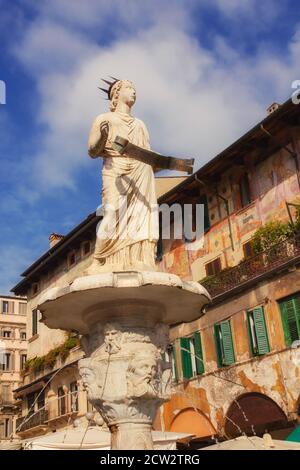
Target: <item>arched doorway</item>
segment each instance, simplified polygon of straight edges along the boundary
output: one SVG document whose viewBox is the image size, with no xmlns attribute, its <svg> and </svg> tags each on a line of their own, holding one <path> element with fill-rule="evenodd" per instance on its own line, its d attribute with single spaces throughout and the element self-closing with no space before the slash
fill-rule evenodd
<svg viewBox="0 0 300 470">
<path fill-rule="evenodd" d="M 227 412 L 224 426 L 226 435 L 233 438 L 241 434 L 241 431 L 246 433 L 253 436 L 254 430 L 257 435 L 261 435 L 267 431 L 282 429 L 288 427 L 288 420 L 285 414 L 279 406 L 271 399 L 265 395 L 258 393 L 248 393 L 240 396 L 231 404 Z"/>
<path fill-rule="evenodd" d="M 187 433 L 195 435 L 196 439 L 197 438 L 209 437 L 217 433 L 215 429 L 208 418 L 200 411 L 193 408 L 186 408 L 179 412 L 173 420 L 171 424 L 170 431 L 180 433 Z"/>
</svg>

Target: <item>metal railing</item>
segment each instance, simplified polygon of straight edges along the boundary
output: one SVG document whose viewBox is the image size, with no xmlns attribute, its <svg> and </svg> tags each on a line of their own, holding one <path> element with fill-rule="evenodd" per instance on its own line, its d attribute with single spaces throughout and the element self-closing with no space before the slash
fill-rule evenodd
<svg viewBox="0 0 300 470">
<path fill-rule="evenodd" d="M 41 425 L 45 424 L 48 420 L 48 410 L 44 408 L 40 410 L 39 410 L 30 416 L 17 418 L 16 422 L 16 426 L 17 430 L 20 426 L 20 432 L 22 432 L 35 427 Z"/>
<path fill-rule="evenodd" d="M 62 396 L 57 397 L 48 402 L 48 410 L 49 420 L 65 416 L 68 416 L 73 413 L 77 413 L 79 411 L 78 396 L 78 391 L 73 391 L 75 392 L 70 392 Z"/>
<path fill-rule="evenodd" d="M 234 267 L 225 269 L 216 275 L 210 276 L 199 282 L 205 287 L 213 298 L 215 298 L 235 288 L 246 284 L 250 281 L 260 277 L 269 272 L 292 262 L 298 258 L 300 258 L 300 235 L 298 234 L 289 237 L 283 241 L 252 257 L 244 260 Z"/>
</svg>

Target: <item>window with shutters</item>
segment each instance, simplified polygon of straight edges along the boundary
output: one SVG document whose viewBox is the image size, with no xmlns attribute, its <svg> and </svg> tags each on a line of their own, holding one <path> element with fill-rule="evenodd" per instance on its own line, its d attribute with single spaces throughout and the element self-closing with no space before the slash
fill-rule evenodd
<svg viewBox="0 0 300 470">
<path fill-rule="evenodd" d="M 235 357 L 233 344 L 231 330 L 230 320 L 228 320 L 215 325 L 214 329 L 216 346 L 217 358 L 218 367 L 221 367 L 233 364 L 235 361 Z"/>
<path fill-rule="evenodd" d="M 2 370 L 5 371 L 10 371 L 12 368 L 12 357 L 11 353 L 8 353 L 4 352 L 1 356 L 1 363 L 0 365 Z"/>
<path fill-rule="evenodd" d="M 14 301 L 2 301 L 2 313 L 5 314 L 13 314 L 14 312 Z"/>
<path fill-rule="evenodd" d="M 239 188 L 240 195 L 241 207 L 244 207 L 251 203 L 252 200 L 251 195 L 250 187 L 249 182 L 249 178 L 247 173 L 245 173 L 242 177 L 240 181 Z"/>
<path fill-rule="evenodd" d="M 38 310 L 36 309 L 35 308 L 32 312 L 32 336 L 35 336 L 38 332 Z"/>
<path fill-rule="evenodd" d="M 250 345 L 251 351 L 253 356 L 262 355 L 267 354 L 270 350 L 268 337 L 263 306 L 259 306 L 247 312 L 247 322 Z"/>
<path fill-rule="evenodd" d="M 27 304 L 23 302 L 20 302 L 19 305 L 19 314 L 24 315 L 26 315 L 26 312 Z"/>
<path fill-rule="evenodd" d="M 166 352 L 165 353 L 165 361 L 171 364 L 172 370 L 172 380 L 173 382 L 177 382 L 178 380 L 178 373 L 176 357 L 176 353 L 175 348 L 173 344 L 170 344 L 167 348 Z"/>
<path fill-rule="evenodd" d="M 200 332 L 195 332 L 192 337 L 184 337 L 180 338 L 181 357 L 182 371 L 182 376 L 183 380 L 188 379 L 194 376 L 204 373 L 203 351 L 202 350 L 201 336 Z"/>
<path fill-rule="evenodd" d="M 293 342 L 300 339 L 300 293 L 297 294 L 281 300 L 279 303 L 281 314 L 283 327 L 286 346 L 291 346 Z"/>
<path fill-rule="evenodd" d="M 205 265 L 206 273 L 207 276 L 219 274 L 222 269 L 221 263 L 221 259 L 220 258 L 216 258 L 216 259 L 210 262 Z"/>
</svg>

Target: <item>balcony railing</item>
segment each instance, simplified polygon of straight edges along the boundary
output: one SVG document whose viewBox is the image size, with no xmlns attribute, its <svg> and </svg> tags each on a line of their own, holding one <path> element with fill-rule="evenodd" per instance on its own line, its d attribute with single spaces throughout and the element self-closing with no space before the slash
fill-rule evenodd
<svg viewBox="0 0 300 470">
<path fill-rule="evenodd" d="M 48 412 L 49 412 L 48 416 L 49 421 L 68 416 L 78 412 L 79 408 L 78 407 L 78 391 L 70 392 L 62 396 L 60 396 L 48 402 Z"/>
<path fill-rule="evenodd" d="M 219 274 L 205 278 L 201 283 L 208 291 L 214 299 L 232 290 L 243 286 L 254 280 L 258 279 L 266 274 L 289 265 L 298 259 L 300 260 L 300 235 L 294 235 L 285 240 L 258 254 L 239 263 L 237 266 L 223 270 Z"/>
<path fill-rule="evenodd" d="M 17 418 L 16 424 L 17 432 L 22 432 L 35 427 L 41 425 L 45 424 L 48 420 L 48 410 L 44 409 L 42 409 L 29 416 Z"/>
</svg>

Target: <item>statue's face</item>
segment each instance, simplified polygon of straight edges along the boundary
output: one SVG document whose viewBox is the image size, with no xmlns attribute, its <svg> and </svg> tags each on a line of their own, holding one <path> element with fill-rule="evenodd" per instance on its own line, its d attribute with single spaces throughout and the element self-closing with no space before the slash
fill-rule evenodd
<svg viewBox="0 0 300 470">
<path fill-rule="evenodd" d="M 156 361 L 151 358 L 141 358 L 135 362 L 135 369 L 134 374 L 137 378 L 147 382 L 148 383 L 154 379 L 156 375 L 157 371 L 157 366 Z"/>
<path fill-rule="evenodd" d="M 136 92 L 135 88 L 132 83 L 133 82 L 128 81 L 124 81 L 120 90 L 119 95 L 119 101 L 120 101 L 126 104 L 131 107 L 135 103 L 136 99 Z"/>
<path fill-rule="evenodd" d="M 83 385 L 85 389 L 85 390 L 89 391 L 93 384 L 95 380 L 95 376 L 92 370 L 88 368 L 85 367 L 85 368 L 80 369 L 80 372 Z"/>
<path fill-rule="evenodd" d="M 106 345 L 106 350 L 111 353 L 115 353 L 119 351 L 120 349 L 121 333 L 116 329 L 112 327 L 111 328 L 107 328 L 104 332 L 105 336 L 104 340 Z"/>
</svg>

